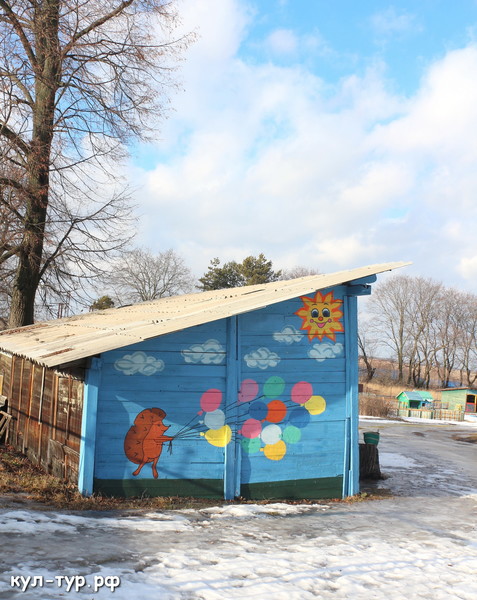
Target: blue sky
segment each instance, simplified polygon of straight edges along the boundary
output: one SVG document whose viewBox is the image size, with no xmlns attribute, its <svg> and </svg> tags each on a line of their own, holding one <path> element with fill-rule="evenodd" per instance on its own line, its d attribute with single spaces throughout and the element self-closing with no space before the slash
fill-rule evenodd
<svg viewBox="0 0 477 600">
<path fill-rule="evenodd" d="M 196 30 L 199 39 L 185 54 L 178 76 L 183 90 L 171 96 L 172 110 L 153 143 L 135 149 L 129 172 L 141 214 L 137 243 L 158 252 L 173 247 L 200 277 L 213 257 L 239 261 L 248 255 L 263 252 L 279 269 L 299 265 L 328 272 L 395 260 L 410 260 L 415 264 L 405 272 L 431 278 L 477 293 L 477 245 L 473 237 L 477 224 L 477 0 L 431 0 L 386 2 L 374 0 L 183 0 L 178 4 L 184 31 Z"/>
</svg>

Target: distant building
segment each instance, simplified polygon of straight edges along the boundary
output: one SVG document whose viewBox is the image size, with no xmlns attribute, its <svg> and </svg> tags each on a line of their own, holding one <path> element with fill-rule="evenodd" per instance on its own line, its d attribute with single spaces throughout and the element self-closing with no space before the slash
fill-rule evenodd
<svg viewBox="0 0 477 600">
<path fill-rule="evenodd" d="M 466 413 L 477 414 L 477 389 L 468 387 L 461 387 L 459 388 L 447 388 L 441 390 L 442 403 L 447 403 L 450 410 L 461 410 Z"/>
<path fill-rule="evenodd" d="M 427 408 L 434 400 L 434 399 L 431 393 L 427 391 L 418 391 L 414 390 L 412 391 L 403 391 L 396 397 L 400 404 L 400 408 L 419 409 L 423 408 Z"/>
</svg>

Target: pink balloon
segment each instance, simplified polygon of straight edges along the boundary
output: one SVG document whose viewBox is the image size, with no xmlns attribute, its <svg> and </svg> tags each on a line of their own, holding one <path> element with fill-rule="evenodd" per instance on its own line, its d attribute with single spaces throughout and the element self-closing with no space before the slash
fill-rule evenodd
<svg viewBox="0 0 477 600">
<path fill-rule="evenodd" d="M 258 396 L 259 387 L 257 382 L 251 379 L 246 379 L 242 381 L 240 389 L 238 394 L 238 398 L 239 402 L 248 402 L 256 398 L 257 394 Z"/>
<path fill-rule="evenodd" d="M 222 401 L 222 392 L 217 389 L 210 389 L 203 393 L 200 401 L 200 405 L 203 411 L 207 412 L 211 412 L 217 410 L 220 405 Z"/>
<path fill-rule="evenodd" d="M 245 437 L 251 439 L 255 438 L 259 436 L 262 430 L 262 426 L 261 422 L 252 418 L 248 418 L 243 424 L 241 429 L 239 433 L 240 433 Z"/>
<path fill-rule="evenodd" d="M 309 382 L 301 381 L 294 385 L 291 391 L 291 397 L 292 401 L 298 404 L 302 405 L 306 403 L 310 399 L 313 394 L 313 387 Z"/>
</svg>

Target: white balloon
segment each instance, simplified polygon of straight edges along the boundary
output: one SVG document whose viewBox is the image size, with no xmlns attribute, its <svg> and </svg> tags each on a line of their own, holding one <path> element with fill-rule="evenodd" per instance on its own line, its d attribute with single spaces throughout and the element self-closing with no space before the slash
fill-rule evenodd
<svg viewBox="0 0 477 600">
<path fill-rule="evenodd" d="M 225 422 L 225 415 L 223 411 L 219 409 L 206 413 L 204 420 L 205 425 L 210 429 L 214 429 L 215 430 L 219 429 L 224 426 Z"/>
<path fill-rule="evenodd" d="M 260 436 L 262 440 L 266 444 L 274 444 L 281 440 L 282 431 L 279 425 L 274 424 L 270 424 L 263 429 Z"/>
</svg>

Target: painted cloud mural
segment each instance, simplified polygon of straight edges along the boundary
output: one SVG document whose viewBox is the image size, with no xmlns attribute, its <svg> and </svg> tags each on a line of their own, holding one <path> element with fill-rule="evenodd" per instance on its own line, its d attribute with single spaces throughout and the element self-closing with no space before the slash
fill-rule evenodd
<svg viewBox="0 0 477 600">
<path fill-rule="evenodd" d="M 280 361 L 280 357 L 274 352 L 265 347 L 261 347 L 245 355 L 244 359 L 248 367 L 253 368 L 257 367 L 262 370 L 264 370 L 268 368 L 277 366 Z"/>
<path fill-rule="evenodd" d="M 225 358 L 225 349 L 220 343 L 220 342 L 214 339 L 210 339 L 201 344 L 194 344 L 186 349 L 182 350 L 182 355 L 186 363 L 201 364 L 221 364 Z"/>
<path fill-rule="evenodd" d="M 343 345 L 340 343 L 324 343 L 320 344 L 315 344 L 308 352 L 308 357 L 313 358 L 319 362 L 322 362 L 330 358 L 335 358 L 343 354 Z"/>
<path fill-rule="evenodd" d="M 133 375 L 138 373 L 143 375 L 150 376 L 163 370 L 165 366 L 163 361 L 154 357 L 155 356 L 147 355 L 141 351 L 137 351 L 132 354 L 128 354 L 117 360 L 114 364 L 115 369 L 127 375 Z"/>
</svg>

